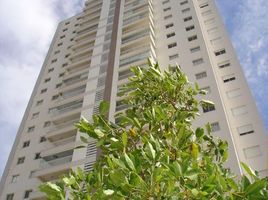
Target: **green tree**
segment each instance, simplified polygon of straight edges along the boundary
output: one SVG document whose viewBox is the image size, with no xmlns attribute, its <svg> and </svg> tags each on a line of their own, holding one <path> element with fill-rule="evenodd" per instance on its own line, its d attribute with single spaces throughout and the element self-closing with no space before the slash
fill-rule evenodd
<svg viewBox="0 0 268 200">
<path fill-rule="evenodd" d="M 130 199 L 138 200 L 217 199 L 268 199 L 267 184 L 267 179 L 261 179 L 246 165 L 242 164 L 248 175 L 243 177 L 238 182 L 229 169 L 224 168 L 223 163 L 228 159 L 228 143 L 222 140 L 213 138 L 209 123 L 203 128 L 192 129 L 191 125 L 193 120 L 198 116 L 199 107 L 211 106 L 212 102 L 203 100 L 197 100 L 197 96 L 205 94 L 198 86 L 190 83 L 178 67 L 174 70 L 161 72 L 160 67 L 149 62 L 148 68 L 132 67 L 133 76 L 128 83 L 122 89 L 120 94 L 125 96 L 125 103 L 129 106 L 127 110 L 117 115 L 117 124 L 107 121 L 106 114 L 108 104 L 104 102 L 100 104 L 100 115 L 93 116 L 93 122 L 89 122 L 83 119 L 76 125 L 78 130 L 84 135 L 80 138 L 84 141 L 90 137 L 97 140 L 97 145 L 101 150 L 101 155 L 98 159 L 92 171 L 86 173 L 79 169 L 71 173 L 55 184 L 49 183 L 40 186 L 41 190 L 46 193 L 48 199 L 53 200 L 75 199 L 88 200 L 111 199 L 117 200 Z"/>
</svg>

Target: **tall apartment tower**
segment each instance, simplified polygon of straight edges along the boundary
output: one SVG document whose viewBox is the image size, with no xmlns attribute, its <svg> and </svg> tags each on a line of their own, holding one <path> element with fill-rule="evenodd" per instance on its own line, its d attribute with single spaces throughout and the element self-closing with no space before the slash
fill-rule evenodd
<svg viewBox="0 0 268 200">
<path fill-rule="evenodd" d="M 215 102 L 215 106 L 204 109 L 200 107 L 201 117 L 194 122 L 194 126 L 203 126 L 208 122 L 212 123 L 213 134 L 229 141 L 230 156 L 227 165 L 237 174 L 241 173 L 240 161 L 245 162 L 258 171 L 263 176 L 268 175 L 267 166 L 267 154 L 268 138 L 252 97 L 238 60 L 217 10 L 214 0 L 87 0 L 82 12 L 72 18 L 62 21 L 58 27 L 44 63 L 20 126 L 1 181 L 0 190 L 0 199 L 9 200 L 33 199 L 38 200 L 45 199 L 42 193 L 38 192 L 37 186 L 46 181 L 55 181 L 60 176 L 79 166 L 86 170 L 90 170 L 96 158 L 96 148 L 93 139 L 85 149 L 73 149 L 81 143 L 79 134 L 73 125 L 83 116 L 90 121 L 92 114 L 98 113 L 98 106 L 103 99 L 110 102 L 109 118 L 116 121 L 114 114 L 125 109 L 119 96 L 117 97 L 118 88 L 128 81 L 128 77 L 132 75 L 130 69 L 131 65 L 145 66 L 149 57 L 158 61 L 162 67 L 173 66 L 177 63 L 193 83 L 197 82 L 203 89 L 208 91 L 206 98 Z"/>
</svg>

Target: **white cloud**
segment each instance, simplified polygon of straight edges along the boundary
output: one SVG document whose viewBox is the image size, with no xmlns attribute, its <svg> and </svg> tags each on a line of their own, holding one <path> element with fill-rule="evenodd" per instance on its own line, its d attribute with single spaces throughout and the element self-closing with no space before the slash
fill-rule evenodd
<svg viewBox="0 0 268 200">
<path fill-rule="evenodd" d="M 233 28 L 234 30 L 232 36 L 233 41 L 235 46 L 239 53 L 240 57 L 248 78 L 254 82 L 258 81 L 259 77 L 267 75 L 268 67 L 267 63 L 266 54 L 268 47 L 268 28 L 267 24 L 268 20 L 268 11 L 267 13 L 268 5 L 268 0 L 243 0 L 240 4 L 239 9 L 234 18 L 235 22 Z M 253 70 L 253 68 L 258 68 L 258 70 Z"/>
<path fill-rule="evenodd" d="M 9 152 L 15 136 L 19 124 L 25 109 L 45 56 L 59 20 L 69 17 L 81 11 L 83 0 L 0 0 L 0 25 L 1 29 L 0 34 L 0 96 L 0 150 L 1 154 L 0 161 L 0 175 L 1 175 Z"/>
</svg>

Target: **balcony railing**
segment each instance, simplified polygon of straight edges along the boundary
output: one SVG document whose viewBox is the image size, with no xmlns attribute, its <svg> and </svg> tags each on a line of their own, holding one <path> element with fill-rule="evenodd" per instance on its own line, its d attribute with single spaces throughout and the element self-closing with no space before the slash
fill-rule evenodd
<svg viewBox="0 0 268 200">
<path fill-rule="evenodd" d="M 46 161 L 43 159 L 40 161 L 40 168 L 45 169 L 50 167 L 57 166 L 63 164 L 68 163 L 72 161 L 72 155 L 68 155 L 68 156 L 55 159 L 54 160 Z"/>
</svg>

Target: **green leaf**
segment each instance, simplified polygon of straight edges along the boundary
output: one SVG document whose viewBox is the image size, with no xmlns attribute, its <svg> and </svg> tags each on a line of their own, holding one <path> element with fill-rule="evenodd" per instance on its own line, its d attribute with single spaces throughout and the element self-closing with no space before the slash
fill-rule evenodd
<svg viewBox="0 0 268 200">
<path fill-rule="evenodd" d="M 256 181 L 257 177 L 256 174 L 254 172 L 248 165 L 243 162 L 241 162 L 241 164 L 243 168 L 248 174 L 249 175 L 255 179 Z"/>
<path fill-rule="evenodd" d="M 126 153 L 124 153 L 124 157 L 127 164 L 129 168 L 133 170 L 134 171 L 135 171 L 135 167 L 132 161 Z"/>
<path fill-rule="evenodd" d="M 196 160 L 198 158 L 199 154 L 199 148 L 197 144 L 196 143 L 192 143 L 192 145 L 191 149 L 192 147 L 191 151 L 192 157 Z"/>
<path fill-rule="evenodd" d="M 109 108 L 109 103 L 105 101 L 102 101 L 99 106 L 99 113 L 102 115 L 106 114 L 108 112 Z"/>
<path fill-rule="evenodd" d="M 192 193 L 196 198 L 199 193 L 199 191 L 198 190 L 194 188 L 194 189 L 191 190 Z"/>
<path fill-rule="evenodd" d="M 110 174 L 110 178 L 111 182 L 117 186 L 123 185 L 126 181 L 126 179 L 124 173 L 122 171 L 116 170 L 118 171 L 112 171 Z"/>
<path fill-rule="evenodd" d="M 201 103 L 205 105 L 215 105 L 212 101 L 206 100 L 201 100 Z"/>
<path fill-rule="evenodd" d="M 128 140 L 127 133 L 125 132 L 123 132 L 122 137 L 123 146 L 126 147 L 127 145 Z"/>
<path fill-rule="evenodd" d="M 96 128 L 95 130 L 94 128 L 94 131 L 98 136 L 100 138 L 104 137 L 105 135 L 100 129 Z"/>
<path fill-rule="evenodd" d="M 204 129 L 202 128 L 197 128 L 195 132 L 197 138 L 199 138 L 203 137 L 204 133 Z"/>
<path fill-rule="evenodd" d="M 268 183 L 264 180 L 259 180 L 261 181 L 257 181 L 247 187 L 245 191 L 246 195 L 254 195 L 254 193 L 256 193 L 260 191 L 261 189 L 265 188 L 265 187 L 267 184 Z"/>
<path fill-rule="evenodd" d="M 108 189 L 106 190 L 104 190 L 103 193 L 107 196 L 112 196 L 110 195 L 114 194 L 114 190 Z"/>
<path fill-rule="evenodd" d="M 151 143 L 148 143 L 146 146 L 146 152 L 149 157 L 154 160 L 155 159 L 155 155 L 156 153 Z"/>
</svg>

